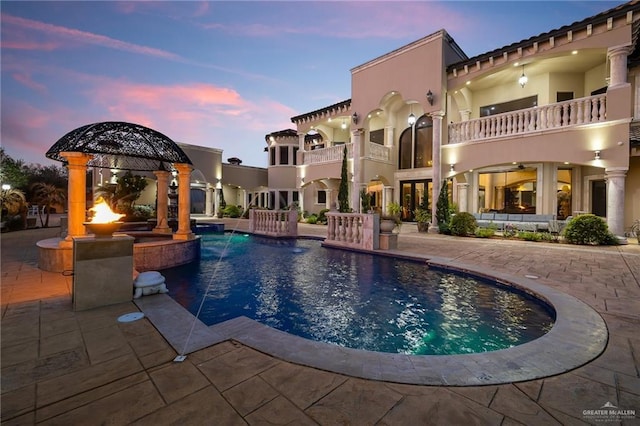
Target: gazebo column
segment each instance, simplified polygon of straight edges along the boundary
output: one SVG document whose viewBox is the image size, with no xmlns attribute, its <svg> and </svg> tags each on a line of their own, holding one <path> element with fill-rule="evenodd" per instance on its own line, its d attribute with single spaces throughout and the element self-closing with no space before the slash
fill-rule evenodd
<svg viewBox="0 0 640 426">
<path fill-rule="evenodd" d="M 68 232 L 65 239 L 58 244 L 62 247 L 68 247 L 72 246 L 74 237 L 84 236 L 87 233 L 83 224 L 86 219 L 86 175 L 88 162 L 93 158 L 91 155 L 78 152 L 61 152 L 60 155 L 65 158 L 68 164 Z"/>
<path fill-rule="evenodd" d="M 168 225 L 167 216 L 168 218 L 168 187 L 171 174 L 169 171 L 162 170 L 153 172 L 157 179 L 157 213 L 156 211 L 157 221 L 156 226 L 152 232 L 170 234 L 172 229 Z"/>
<path fill-rule="evenodd" d="M 192 166 L 188 164 L 180 163 L 178 164 L 174 164 L 174 166 L 178 172 L 178 230 L 173 236 L 174 239 L 182 239 L 187 240 L 195 237 L 190 227 L 190 174 L 192 170 Z"/>
</svg>

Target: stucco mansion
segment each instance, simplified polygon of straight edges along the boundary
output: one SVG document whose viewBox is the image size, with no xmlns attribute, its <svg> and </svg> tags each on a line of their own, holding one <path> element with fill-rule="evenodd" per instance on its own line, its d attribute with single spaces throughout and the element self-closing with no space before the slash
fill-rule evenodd
<svg viewBox="0 0 640 426">
<path fill-rule="evenodd" d="M 221 199 L 244 207 L 255 206 L 281 210 L 295 203 L 311 214 L 336 205 L 345 147 L 348 161 L 351 208 L 360 211 L 360 191 L 364 189 L 371 194 L 373 207 L 384 213 L 389 202 L 394 201 L 402 205 L 402 220 L 411 221 L 425 194 L 432 212 L 442 185 L 448 185 L 451 198 L 460 211 L 536 214 L 552 214 L 561 219 L 587 212 L 605 217 L 610 230 L 621 237 L 640 213 L 640 51 L 637 44 L 640 31 L 640 3 L 633 1 L 575 23 L 469 58 L 444 29 L 351 69 L 351 98 L 290 118 L 296 128 L 275 131 L 265 136 L 268 169 L 243 166 L 237 163 L 222 164 L 220 150 L 181 144 L 193 162 L 192 185 L 192 213 L 216 214 Z"/>
<path fill-rule="evenodd" d="M 633 1 L 586 19 L 468 59 L 446 30 L 441 30 L 351 69 L 352 87 L 351 99 L 291 118 L 297 129 L 274 132 L 266 136 L 268 147 L 268 198 L 251 193 L 246 202 L 279 209 L 296 201 L 305 211 L 314 212 L 335 205 L 338 191 L 344 147 L 348 155 L 351 207 L 358 211 L 361 188 L 372 194 L 373 205 L 383 211 L 391 200 L 402 204 L 402 219 L 410 222 L 425 193 L 433 207 L 443 184 L 449 185 L 452 199 L 461 211 L 550 214 L 563 218 L 587 211 L 606 218 L 610 229 L 619 236 L 640 214 L 640 50 L 637 43 L 640 30 L 640 3 Z"/>
</svg>

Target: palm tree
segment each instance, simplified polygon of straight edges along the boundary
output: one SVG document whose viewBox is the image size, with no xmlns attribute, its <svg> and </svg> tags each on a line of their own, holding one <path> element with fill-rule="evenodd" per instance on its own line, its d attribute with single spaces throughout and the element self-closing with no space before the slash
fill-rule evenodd
<svg viewBox="0 0 640 426">
<path fill-rule="evenodd" d="M 129 215 L 133 213 L 133 204 L 141 195 L 148 183 L 144 177 L 139 175 L 134 175 L 128 170 L 124 175 L 118 178 L 116 184 L 112 184 L 100 185 L 95 189 L 95 193 L 103 198 L 110 206 L 112 210 Z"/>
<path fill-rule="evenodd" d="M 8 229 L 13 230 L 24 229 L 26 226 L 26 214 L 27 206 L 25 194 L 20 190 L 11 188 L 9 189 L 2 189 L 0 193 L 0 204 L 1 208 L 0 215 L 2 223 L 3 229 L 8 222 Z M 13 219 L 19 214 L 20 216 L 20 225 Z"/>
<path fill-rule="evenodd" d="M 42 225 L 46 228 L 48 227 L 51 207 L 54 205 L 63 204 L 66 202 L 66 194 L 65 190 L 49 183 L 37 182 L 32 185 L 31 188 L 33 192 L 33 201 L 40 206 L 43 206 L 46 212 L 44 224 L 42 218 L 42 210 L 38 208 L 38 214 Z"/>
<path fill-rule="evenodd" d="M 26 205 L 26 199 L 24 193 L 20 190 L 12 188 L 10 189 L 2 189 L 0 195 L 1 212 L 2 216 L 9 215 L 15 215 L 21 212 L 21 211 Z"/>
</svg>

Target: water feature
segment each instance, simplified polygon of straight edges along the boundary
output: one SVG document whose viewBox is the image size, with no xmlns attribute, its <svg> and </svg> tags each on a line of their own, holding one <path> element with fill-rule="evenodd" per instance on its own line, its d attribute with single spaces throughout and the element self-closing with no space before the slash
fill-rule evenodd
<svg viewBox="0 0 640 426">
<path fill-rule="evenodd" d="M 456 354 L 482 352 L 507 348 L 539 338 L 553 326 L 553 311 L 549 306 L 522 293 L 471 277 L 429 269 L 421 263 L 321 247 L 317 240 L 278 240 L 237 234 L 231 235 L 203 235 L 201 261 L 163 271 L 171 297 L 195 314 L 210 283 L 200 319 L 210 326 L 238 316 L 246 316 L 269 326 L 309 339 L 371 351 L 414 354 Z"/>
</svg>

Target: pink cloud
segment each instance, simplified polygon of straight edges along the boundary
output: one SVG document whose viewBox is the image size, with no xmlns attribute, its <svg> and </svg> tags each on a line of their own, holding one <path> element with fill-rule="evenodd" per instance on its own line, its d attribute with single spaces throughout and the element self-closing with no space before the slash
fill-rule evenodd
<svg viewBox="0 0 640 426">
<path fill-rule="evenodd" d="M 181 57 L 173 53 L 151 47 L 139 45 L 118 40 L 97 34 L 55 25 L 33 20 L 14 16 L 6 14 L 1 14 L 1 20 L 3 27 L 7 26 L 39 32 L 51 37 L 57 37 L 68 40 L 74 43 L 82 43 L 96 45 L 117 50 L 127 51 L 138 54 L 163 58 L 171 60 L 178 60 L 183 61 Z M 11 46 L 11 39 L 6 46 L 3 40 L 3 48 Z M 10 30 L 7 30 L 7 35 L 12 36 Z M 45 46 L 52 46 L 48 42 Z"/>
<path fill-rule="evenodd" d="M 30 75 L 23 73 L 15 73 L 11 76 L 17 81 L 23 85 L 35 91 L 42 93 L 47 93 L 47 87 L 43 84 L 33 81 Z"/>
<path fill-rule="evenodd" d="M 207 29 L 224 31 L 231 34 L 252 37 L 272 37 L 297 34 L 327 36 L 350 39 L 379 38 L 395 39 L 411 37 L 420 37 L 438 30 L 446 25 L 448 30 L 465 30 L 474 25 L 473 18 L 452 9 L 445 4 L 435 2 L 375 1 L 351 1 L 349 2 L 334 2 L 304 3 L 304 16 L 314 16 L 314 21 L 323 23 L 311 26 L 304 20 L 299 18 L 300 10 L 296 9 L 297 4 L 290 9 L 291 20 L 282 9 L 277 24 L 252 23 L 240 25 L 214 21 L 201 25 Z M 301 24 L 290 24 L 297 21 Z"/>
</svg>

